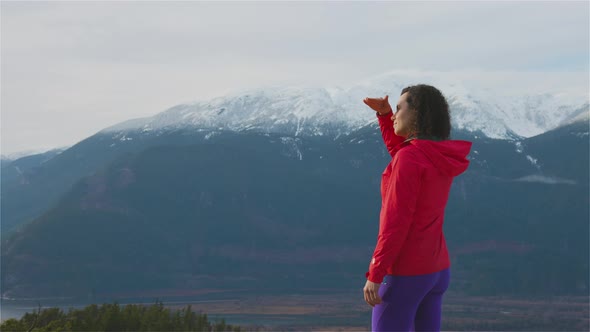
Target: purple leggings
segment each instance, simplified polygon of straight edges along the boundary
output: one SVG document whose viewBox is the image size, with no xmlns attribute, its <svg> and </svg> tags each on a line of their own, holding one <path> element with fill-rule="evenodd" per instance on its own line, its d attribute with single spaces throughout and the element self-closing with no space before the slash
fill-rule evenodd
<svg viewBox="0 0 590 332">
<path fill-rule="evenodd" d="M 449 285 L 450 279 L 450 268 L 430 274 L 411 276 L 402 276 L 386 275 L 380 287 L 379 295 L 382 299 L 382 303 L 374 306 L 372 313 L 372 331 L 440 331 L 442 304 L 442 298 Z"/>
</svg>

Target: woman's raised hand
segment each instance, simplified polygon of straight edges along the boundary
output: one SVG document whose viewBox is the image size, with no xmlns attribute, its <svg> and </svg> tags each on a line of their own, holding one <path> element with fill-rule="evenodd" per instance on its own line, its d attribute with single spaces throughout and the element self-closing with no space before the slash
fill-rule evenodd
<svg viewBox="0 0 590 332">
<path fill-rule="evenodd" d="M 383 98 L 369 98 L 367 97 L 362 101 L 372 109 L 382 115 L 386 114 L 392 111 L 391 105 L 389 104 L 388 99 L 388 95 L 387 95 Z"/>
</svg>

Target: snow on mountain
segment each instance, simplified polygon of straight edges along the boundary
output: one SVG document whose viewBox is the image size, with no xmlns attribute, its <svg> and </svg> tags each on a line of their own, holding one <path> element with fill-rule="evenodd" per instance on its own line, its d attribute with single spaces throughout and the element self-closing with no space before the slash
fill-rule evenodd
<svg viewBox="0 0 590 332">
<path fill-rule="evenodd" d="M 590 104 L 587 103 L 587 104 L 582 107 L 577 111 L 570 115 L 570 116 L 560 123 L 560 126 L 563 126 L 571 124 L 578 122 L 584 122 L 589 123 L 590 119 Z"/>
<path fill-rule="evenodd" d="M 48 149 L 48 148 L 31 149 L 5 154 L 0 155 L 0 159 L 7 161 L 14 160 L 24 157 L 39 154 L 50 152 L 56 152 L 56 154 L 58 154 L 64 151 L 70 147 L 67 146 L 63 146 L 61 147 Z"/>
<path fill-rule="evenodd" d="M 352 87 L 321 87 L 277 86 L 239 91 L 209 100 L 175 106 L 152 117 L 129 120 L 107 128 L 101 132 L 137 130 L 143 132 L 157 130 L 192 127 L 214 129 L 226 129 L 238 131 L 252 130 L 268 133 L 280 133 L 297 136 L 318 135 L 341 135 L 367 125 L 376 125 L 374 112 L 361 101 L 366 97 L 382 97 L 388 93 L 393 108 L 404 86 L 421 83 L 434 85 L 442 91 L 450 104 L 453 128 L 482 132 L 490 138 L 511 139 L 534 136 L 557 127 L 588 110 L 588 96 L 571 96 L 559 91 L 519 95 L 504 95 L 474 86 L 458 79 L 449 79 L 449 75 L 402 72 L 397 71 L 385 74 L 365 80 Z"/>
</svg>

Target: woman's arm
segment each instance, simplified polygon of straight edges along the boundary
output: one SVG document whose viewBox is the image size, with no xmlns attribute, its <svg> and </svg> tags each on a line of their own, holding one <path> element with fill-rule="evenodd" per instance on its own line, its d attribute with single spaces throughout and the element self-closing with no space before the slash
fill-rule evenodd
<svg viewBox="0 0 590 332">
<path fill-rule="evenodd" d="M 388 101 L 388 94 L 383 98 L 366 98 L 362 101 L 376 112 L 382 134 L 383 139 L 389 153 L 393 158 L 393 148 L 397 145 L 404 141 L 404 138 L 395 134 L 393 127 L 393 122 L 391 119 L 392 114 L 392 110 L 391 106 Z"/>
<path fill-rule="evenodd" d="M 380 222 L 379 233 L 375 250 L 366 276 L 369 281 L 380 284 L 387 273 L 388 268 L 394 265 L 407 237 L 408 232 L 413 221 L 421 184 L 421 168 L 415 161 L 414 151 L 405 147 L 397 152 L 395 164 L 389 179 L 389 186 L 383 204 L 380 215 Z"/>
<path fill-rule="evenodd" d="M 395 146 L 403 142 L 404 138 L 395 134 L 393 127 L 393 122 L 390 117 L 392 116 L 391 112 L 387 113 L 388 114 L 381 115 L 377 111 L 376 115 L 378 119 L 380 128 L 384 142 L 388 151 L 392 157 L 394 156 L 393 151 Z"/>
</svg>

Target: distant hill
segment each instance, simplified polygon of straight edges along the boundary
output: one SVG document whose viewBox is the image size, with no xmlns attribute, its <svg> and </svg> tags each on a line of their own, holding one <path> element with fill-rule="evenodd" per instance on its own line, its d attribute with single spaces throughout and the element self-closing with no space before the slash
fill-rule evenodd
<svg viewBox="0 0 590 332">
<path fill-rule="evenodd" d="M 187 289 L 221 287 L 292 289 L 359 287 L 375 244 L 378 227 L 380 174 L 390 159 L 382 145 L 380 134 L 374 123 L 340 136 L 292 136 L 268 133 L 215 130 L 184 130 L 144 133 L 126 133 L 125 140 L 102 133 L 86 139 L 18 179 L 28 179 L 28 187 L 16 181 L 2 187 L 3 220 L 6 200 L 12 217 L 21 213 L 16 203 L 44 203 L 43 213 L 2 240 L 2 291 L 4 296 L 80 295 L 163 288 Z M 476 132 L 455 131 L 454 138 L 474 141 L 469 170 L 455 180 L 446 214 L 445 231 L 452 257 L 454 289 L 469 294 L 588 294 L 588 126 L 579 122 L 528 139 L 506 140 L 491 139 Z"/>
</svg>

